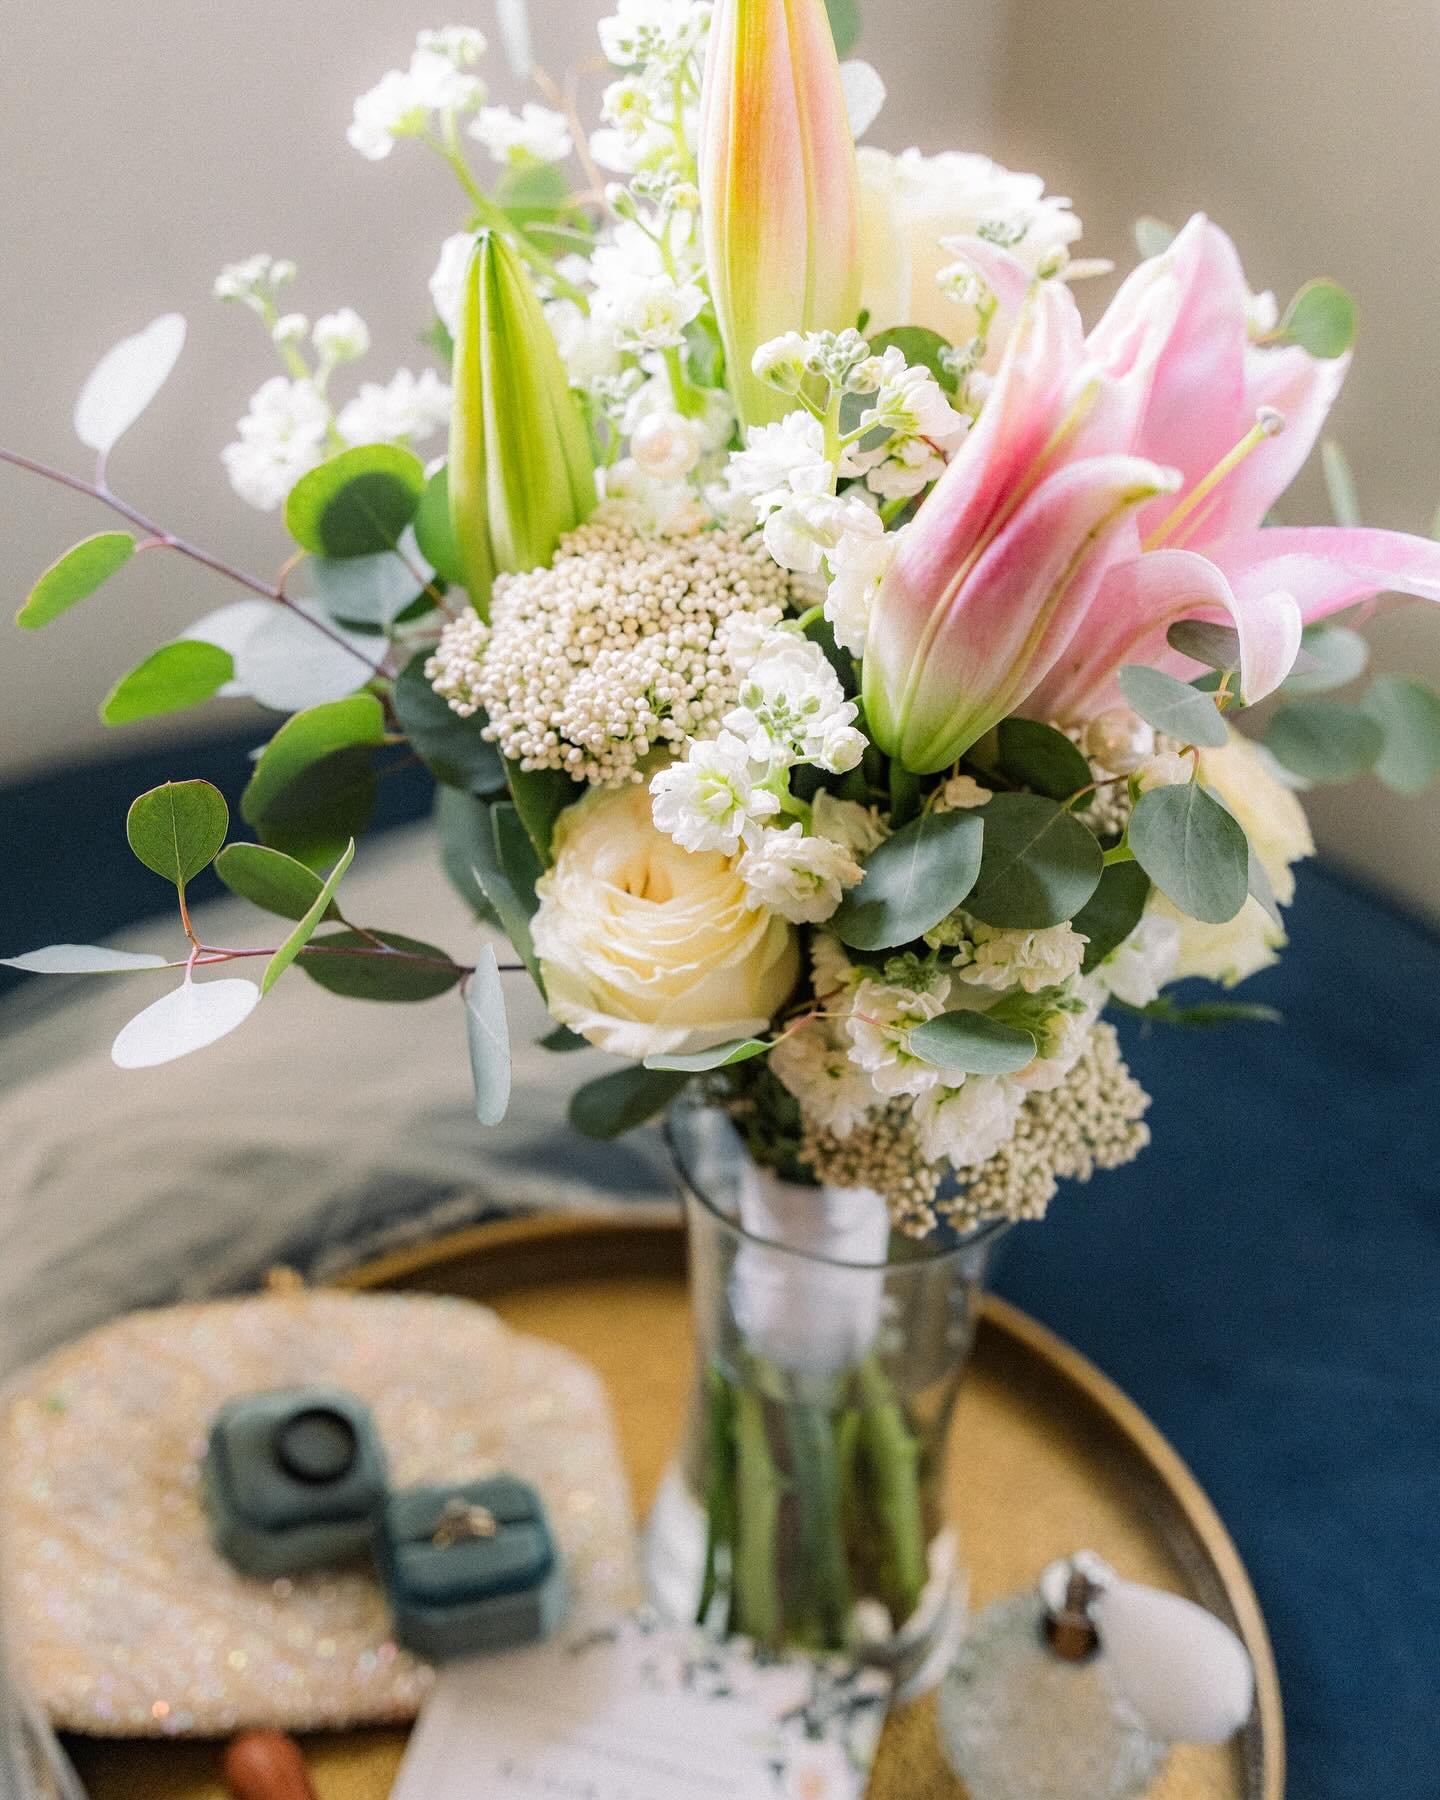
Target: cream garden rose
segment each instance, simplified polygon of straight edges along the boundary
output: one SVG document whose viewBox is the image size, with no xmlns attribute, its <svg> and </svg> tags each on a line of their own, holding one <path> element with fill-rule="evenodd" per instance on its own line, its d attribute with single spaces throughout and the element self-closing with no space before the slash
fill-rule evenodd
<svg viewBox="0 0 1440 1800">
<path fill-rule="evenodd" d="M 551 1013 L 602 1050 L 627 1057 L 690 1052 L 763 1031 L 794 988 L 800 968 L 796 934 L 785 920 L 752 907 L 735 859 L 718 851 L 688 852 L 652 823 L 650 793 L 639 784 L 619 789 L 594 789 L 562 815 L 556 829 L 553 866 L 537 885 L 540 906 L 531 925 Z"/>
<path fill-rule="evenodd" d="M 1295 891 L 1293 864 L 1314 853 L 1314 842 L 1300 800 L 1271 773 L 1264 753 L 1233 729 L 1225 747 L 1200 752 L 1201 777 L 1239 819 L 1268 877 L 1278 903 L 1290 905 Z M 1233 920 L 1216 926 L 1188 918 L 1157 893 L 1150 910 L 1176 922 L 1180 933 L 1178 962 L 1172 978 L 1203 977 L 1231 987 L 1276 961 L 1287 935 L 1254 896 Z"/>
</svg>

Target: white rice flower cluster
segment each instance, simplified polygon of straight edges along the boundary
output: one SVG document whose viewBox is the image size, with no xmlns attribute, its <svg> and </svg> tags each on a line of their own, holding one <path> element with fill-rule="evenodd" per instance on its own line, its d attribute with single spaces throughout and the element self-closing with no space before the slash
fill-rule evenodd
<svg viewBox="0 0 1440 1800">
<path fill-rule="evenodd" d="M 640 532 L 629 509 L 607 505 L 564 540 L 551 568 L 500 577 L 495 586 L 489 631 L 472 614 L 447 628 L 426 675 L 460 716 L 488 713 L 487 732 L 507 757 L 528 769 L 553 768 L 597 785 L 643 780 L 642 762 L 656 750 L 711 736 L 738 696 L 739 677 L 729 647 L 737 627 L 756 635 L 781 619 L 788 596 L 788 579 L 739 532 L 705 532 L 675 539 Z"/>
<path fill-rule="evenodd" d="M 371 161 L 387 158 L 400 138 L 421 136 L 430 129 L 436 115 L 454 117 L 470 114 L 483 104 L 487 91 L 483 80 L 469 72 L 485 53 L 486 41 L 477 29 L 454 26 L 420 32 L 407 69 L 388 71 L 374 87 L 357 98 L 347 136 L 350 145 Z"/>
<path fill-rule="evenodd" d="M 522 169 L 561 162 L 570 156 L 574 147 L 568 120 L 564 114 L 533 102 L 526 102 L 518 113 L 507 107 L 482 107 L 468 129 L 469 135 L 485 147 L 495 162 L 506 167 Z"/>
</svg>

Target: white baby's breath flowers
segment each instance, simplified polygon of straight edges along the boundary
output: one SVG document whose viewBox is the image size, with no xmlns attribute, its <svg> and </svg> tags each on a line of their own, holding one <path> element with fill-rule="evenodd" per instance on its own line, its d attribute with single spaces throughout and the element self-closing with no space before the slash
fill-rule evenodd
<svg viewBox="0 0 1440 1800">
<path fill-rule="evenodd" d="M 785 1088 L 800 1102 L 805 1118 L 837 1138 L 847 1138 L 878 1105 L 878 1098 L 868 1077 L 851 1058 L 847 1043 L 833 1020 L 814 1019 L 780 1037 L 770 1055 L 769 1067 Z"/>
<path fill-rule="evenodd" d="M 213 287 L 214 296 L 223 301 L 241 302 L 261 312 L 273 307 L 275 292 L 295 279 L 298 270 L 291 259 L 277 259 L 263 252 L 225 266 L 215 280 Z"/>
<path fill-rule="evenodd" d="M 429 279 L 428 287 L 436 314 L 452 337 L 457 330 L 464 279 L 475 241 L 473 233 L 461 232 L 450 235 L 443 241 L 435 268 Z"/>
<path fill-rule="evenodd" d="M 362 318 L 351 308 L 346 307 L 320 317 L 313 327 L 312 340 L 324 363 L 332 366 L 360 359 L 369 351 L 371 341 L 369 329 Z"/>
<path fill-rule="evenodd" d="M 458 68 L 468 67 L 480 61 L 487 51 L 488 45 L 483 33 L 476 27 L 453 25 L 439 28 L 423 29 L 417 34 L 417 48 L 444 57 Z"/>
<path fill-rule="evenodd" d="M 838 774 L 854 767 L 863 756 L 866 740 L 854 724 L 859 708 L 846 699 L 839 680 L 819 646 L 793 631 L 774 631 L 761 646 L 739 688 L 739 704 L 725 716 L 724 726 L 745 744 L 752 758 L 767 766 L 785 766 L 809 762 Z"/>
<path fill-rule="evenodd" d="M 472 112 L 485 102 L 485 83 L 467 70 L 484 53 L 485 43 L 481 34 L 461 26 L 420 33 L 407 69 L 388 71 L 375 86 L 357 98 L 347 136 L 352 147 L 371 161 L 388 157 L 399 138 L 423 135 L 436 114 L 458 116 Z"/>
<path fill-rule="evenodd" d="M 503 106 L 482 108 L 469 127 L 469 134 L 486 148 L 496 162 L 504 166 L 521 168 L 564 161 L 573 151 L 573 140 L 565 114 L 529 101 L 519 112 Z"/>
<path fill-rule="evenodd" d="M 920 1098 L 914 1111 L 920 1146 L 928 1160 L 963 1168 L 988 1161 L 1012 1136 L 1026 1096 L 1019 1084 L 1002 1077 L 968 1077 L 960 1086 L 947 1086 L 937 1081 Z"/>
<path fill-rule="evenodd" d="M 305 313 L 291 312 L 277 318 L 271 328 L 271 338 L 276 345 L 282 347 L 298 345 L 305 340 L 310 328 L 310 323 Z"/>
<path fill-rule="evenodd" d="M 876 1093 L 887 1098 L 922 1095 L 941 1083 L 945 1072 L 911 1053 L 907 1045 L 910 1031 L 943 1012 L 949 989 L 949 978 L 938 971 L 927 988 L 907 987 L 867 977 L 853 991 L 846 1026 L 855 1063 L 868 1074 Z"/>
<path fill-rule="evenodd" d="M 741 859 L 738 871 L 747 884 L 750 906 L 770 909 L 793 923 L 819 924 L 830 918 L 839 906 L 846 890 L 860 880 L 863 870 L 845 845 L 820 836 L 808 835 L 798 821 L 785 828 L 766 830 Z"/>
<path fill-rule="evenodd" d="M 968 934 L 974 946 L 973 959 L 956 971 L 959 979 L 971 985 L 999 990 L 1018 987 L 1028 994 L 1062 985 L 1080 970 L 1087 942 L 1068 922 L 1044 929 L 1027 930 L 998 928 L 974 920 L 968 924 Z"/>
<path fill-rule="evenodd" d="M 657 772 L 650 781 L 653 817 L 657 828 L 675 840 L 683 848 L 693 852 L 716 851 L 734 857 L 743 845 L 761 842 L 760 822 L 780 811 L 779 796 L 758 784 L 769 771 L 753 762 L 743 742 L 724 731 L 717 738 L 693 744 L 686 758 Z"/>
<path fill-rule="evenodd" d="M 615 13 L 599 20 L 598 30 L 602 52 L 614 66 L 628 68 L 636 64 L 657 63 L 673 66 L 696 54 L 703 44 L 713 8 L 708 0 L 619 0 Z"/>
<path fill-rule="evenodd" d="M 1144 1008 L 1158 998 L 1162 989 L 1174 978 L 1178 967 L 1181 947 L 1181 927 L 1177 920 L 1154 912 L 1144 917 L 1120 946 L 1109 955 L 1096 971 L 1096 978 L 1111 994 L 1127 1005 Z"/>
<path fill-rule="evenodd" d="M 250 506 L 270 512 L 277 509 L 297 480 L 323 460 L 326 436 L 331 420 L 329 405 L 312 382 L 277 375 L 264 383 L 251 399 L 249 410 L 237 425 L 238 439 L 221 451 L 221 458 L 235 492 Z"/>
<path fill-rule="evenodd" d="M 337 427 L 342 436 L 352 445 L 385 442 L 411 443 L 421 441 L 448 425 L 452 404 L 452 389 L 430 368 L 417 375 L 403 368 L 387 384 L 365 383 L 338 416 Z"/>
</svg>

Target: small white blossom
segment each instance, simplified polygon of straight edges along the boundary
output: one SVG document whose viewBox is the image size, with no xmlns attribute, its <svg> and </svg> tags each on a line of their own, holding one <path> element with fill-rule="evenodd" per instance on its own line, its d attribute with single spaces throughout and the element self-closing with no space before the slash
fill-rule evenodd
<svg viewBox="0 0 1440 1800">
<path fill-rule="evenodd" d="M 877 514 L 860 499 L 847 496 L 841 504 L 845 510 L 832 516 L 831 524 L 840 526 L 834 541 L 824 552 L 830 578 L 823 610 L 833 629 L 838 646 L 855 656 L 864 656 L 872 605 L 897 547 L 898 534 L 888 534 Z"/>
<path fill-rule="evenodd" d="M 1013 1135 L 1026 1094 L 1020 1085 L 1005 1078 L 971 1077 L 955 1088 L 936 1084 L 921 1097 L 914 1111 L 922 1150 L 931 1162 L 949 1161 L 956 1168 L 974 1167 L 989 1160 Z"/>
<path fill-rule="evenodd" d="M 457 67 L 465 67 L 477 63 L 485 55 L 488 45 L 483 33 L 475 27 L 454 25 L 441 28 L 421 30 L 417 37 L 417 48 L 445 57 Z"/>
<path fill-rule="evenodd" d="M 776 423 L 748 429 L 745 448 L 731 456 L 725 475 L 728 488 L 737 501 L 749 502 L 753 519 L 762 520 L 796 495 L 832 495 L 836 469 L 825 456 L 824 431 L 821 422 L 803 410 L 795 410 Z"/>
<path fill-rule="evenodd" d="M 1163 750 L 1149 757 L 1142 763 L 1132 778 L 1137 792 L 1144 793 L 1159 787 L 1184 784 L 1190 780 L 1193 772 L 1193 761 L 1177 751 Z"/>
<path fill-rule="evenodd" d="M 419 441 L 448 425 L 452 402 L 451 390 L 432 369 L 424 369 L 418 377 L 403 368 L 387 384 L 365 383 L 337 417 L 337 429 L 350 444 Z"/>
<path fill-rule="evenodd" d="M 814 992 L 822 1003 L 832 1002 L 842 995 L 848 995 L 857 980 L 857 971 L 838 939 L 828 932 L 816 931 L 811 939 L 811 962 Z"/>
<path fill-rule="evenodd" d="M 709 521 L 709 515 L 691 485 L 684 480 L 668 481 L 653 476 L 633 457 L 620 459 L 608 468 L 597 471 L 601 491 L 607 500 L 628 502 L 633 508 L 637 524 L 645 531 L 663 537 L 684 537 L 701 530 Z"/>
<path fill-rule="evenodd" d="M 770 1054 L 769 1067 L 788 1091 L 798 1100 L 810 1121 L 838 1137 L 846 1137 L 879 1102 L 868 1076 L 851 1059 L 848 1047 L 832 1021 L 816 1019 L 781 1037 Z"/>
<path fill-rule="evenodd" d="M 343 308 L 317 319 L 313 329 L 312 341 L 326 363 L 333 365 L 357 360 L 365 355 L 370 347 L 370 331 L 363 320 L 352 308 Z"/>
<path fill-rule="evenodd" d="M 938 478 L 969 429 L 969 419 L 953 407 L 932 373 L 926 367 L 907 365 L 903 352 L 893 345 L 867 367 L 875 382 L 875 399 L 860 422 L 890 432 L 886 441 L 869 449 L 852 449 L 846 460 L 846 473 L 864 473 L 870 490 L 888 499 L 913 497 Z"/>
<path fill-rule="evenodd" d="M 371 161 L 387 158 L 399 138 L 420 135 L 429 127 L 433 113 L 462 114 L 478 108 L 484 101 L 486 89 L 479 77 L 466 73 L 457 51 L 473 44 L 480 34 L 465 35 L 463 27 L 440 33 L 422 33 L 406 70 L 389 70 L 374 87 L 357 98 L 347 136 L 350 145 Z"/>
<path fill-rule="evenodd" d="M 815 833 L 843 845 L 857 858 L 865 858 L 891 835 L 890 827 L 877 808 L 839 798 L 823 788 L 812 801 L 812 822 Z"/>
<path fill-rule="evenodd" d="M 757 771 L 743 743 L 725 731 L 715 740 L 692 744 L 686 759 L 657 772 L 650 784 L 655 825 L 688 851 L 716 851 L 734 857 L 742 843 L 756 840 L 759 821 L 779 811 L 778 796 L 756 785 L 764 770 Z"/>
<path fill-rule="evenodd" d="M 292 312 L 277 318 L 271 329 L 272 340 L 278 345 L 283 347 L 297 344 L 303 341 L 309 329 L 309 321 L 304 313 Z"/>
<path fill-rule="evenodd" d="M 853 725 L 859 708 L 845 698 L 839 680 L 819 646 L 792 631 L 771 632 L 741 683 L 738 707 L 725 717 L 725 728 L 745 744 L 751 757 L 767 766 L 812 762 L 837 774 L 854 767 L 863 755 L 866 739 Z"/>
<path fill-rule="evenodd" d="M 1155 912 L 1144 917 L 1119 947 L 1110 954 L 1096 972 L 1097 978 L 1111 994 L 1126 1004 L 1140 1008 L 1151 1004 L 1175 976 L 1180 958 L 1182 931 L 1178 921 Z"/>
<path fill-rule="evenodd" d="M 666 273 L 632 275 L 608 282 L 595 293 L 592 315 L 611 332 L 617 348 L 634 351 L 678 348 L 683 345 L 685 329 L 702 311 L 705 301 L 703 289 L 695 282 L 678 282 Z"/>
<path fill-rule="evenodd" d="M 1028 1092 L 1052 1092 L 1063 1084 L 1088 1047 L 1103 995 L 1098 993 L 1093 1000 L 1070 999 L 1050 1012 L 1034 1028 L 1038 1053 L 1034 1060 L 1011 1078 Z"/>
<path fill-rule="evenodd" d="M 447 237 L 442 244 L 437 264 L 429 280 L 428 287 L 436 314 L 453 338 L 458 328 L 459 315 L 465 275 L 474 245 L 474 235 L 468 232 L 460 232 Z"/>
<path fill-rule="evenodd" d="M 934 811 L 946 812 L 976 808 L 985 805 L 992 796 L 992 792 L 969 775 L 959 774 L 948 778 L 934 803 Z"/>
<path fill-rule="evenodd" d="M 323 459 L 326 433 L 330 420 L 329 408 L 313 382 L 276 376 L 269 380 L 253 395 L 247 415 L 238 422 L 238 439 L 220 453 L 234 490 L 247 503 L 261 510 L 276 510 L 297 480 Z"/>
<path fill-rule="evenodd" d="M 792 331 L 760 345 L 752 357 L 752 371 L 757 378 L 785 393 L 798 394 L 807 374 L 808 344 L 806 334 Z"/>
<path fill-rule="evenodd" d="M 647 474 L 662 481 L 678 481 L 691 472 L 699 461 L 704 448 L 703 433 L 699 423 L 673 411 L 652 412 L 642 420 L 632 436 L 631 451 L 633 457 Z"/>
<path fill-rule="evenodd" d="M 288 259 L 276 259 L 263 252 L 224 267 L 215 280 L 213 292 L 217 299 L 253 303 L 261 294 L 273 298 L 274 290 L 293 281 L 297 272 L 295 263 Z"/>
<path fill-rule="evenodd" d="M 565 114 L 528 101 L 518 113 L 507 107 L 483 107 L 469 127 L 469 134 L 487 148 L 495 162 L 508 166 L 520 167 L 561 162 L 572 153 L 573 141 Z"/>
<path fill-rule="evenodd" d="M 713 9 L 707 0 L 618 0 L 616 13 L 600 20 L 598 27 L 601 48 L 608 61 L 621 68 L 654 61 L 672 65 L 694 55 L 703 43 Z"/>
<path fill-rule="evenodd" d="M 837 910 L 846 889 L 860 881 L 863 870 L 846 845 L 818 836 L 808 836 L 798 821 L 787 828 L 767 830 L 741 860 L 739 871 L 749 890 L 748 903 L 754 910 L 768 909 L 795 923 L 821 924 Z"/>
<path fill-rule="evenodd" d="M 976 921 L 968 928 L 975 947 L 973 961 L 957 971 L 959 979 L 971 985 L 1000 990 L 1018 987 L 1031 994 L 1062 985 L 1080 970 L 1088 940 L 1074 931 L 1068 922 L 1044 929 L 1028 930 L 998 928 Z"/>
<path fill-rule="evenodd" d="M 909 1053 L 908 1032 L 943 1012 L 950 981 L 942 975 L 927 989 L 910 988 L 866 978 L 855 988 L 846 1025 L 855 1062 L 868 1073 L 876 1092 L 886 1097 L 924 1094 L 942 1082 L 942 1070 Z"/>
<path fill-rule="evenodd" d="M 570 299 L 560 299 L 548 303 L 544 310 L 572 386 L 588 389 L 593 383 L 615 375 L 621 365 L 613 329 Z"/>
</svg>

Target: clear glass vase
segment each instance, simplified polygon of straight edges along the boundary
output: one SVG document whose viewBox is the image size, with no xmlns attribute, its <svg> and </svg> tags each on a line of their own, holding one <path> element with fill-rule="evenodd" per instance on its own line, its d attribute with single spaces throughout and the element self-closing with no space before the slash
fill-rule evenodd
<svg viewBox="0 0 1440 1800">
<path fill-rule="evenodd" d="M 962 1616 L 964 1584 L 955 1532 L 945 1513 L 946 1461 L 955 1401 L 972 1342 L 987 1265 L 1001 1227 L 919 1244 L 892 1237 L 885 1201 L 871 1191 L 800 1185 L 757 1165 L 720 1109 L 683 1104 L 672 1113 L 668 1130 L 687 1213 L 696 1363 L 690 1411 L 680 1450 L 662 1483 L 646 1536 L 646 1565 L 653 1597 L 671 1616 L 692 1618 L 771 1647 L 854 1653 L 891 1668 L 902 1690 L 913 1693 L 939 1677 Z"/>
</svg>

